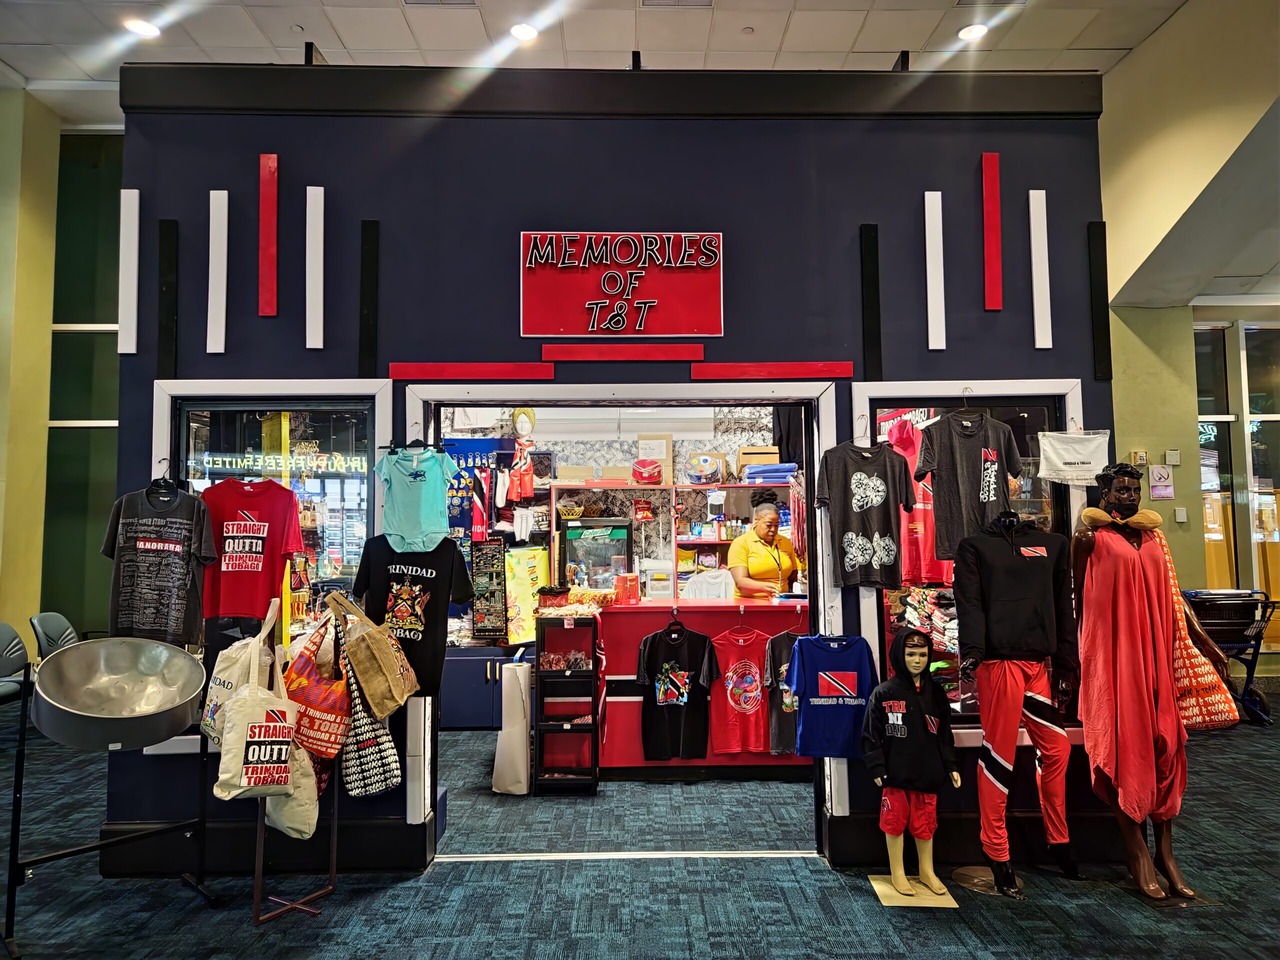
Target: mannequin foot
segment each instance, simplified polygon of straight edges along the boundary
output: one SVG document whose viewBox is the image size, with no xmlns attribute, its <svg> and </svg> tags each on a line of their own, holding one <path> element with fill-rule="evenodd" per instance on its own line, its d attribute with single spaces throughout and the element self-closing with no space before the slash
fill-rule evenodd
<svg viewBox="0 0 1280 960">
<path fill-rule="evenodd" d="M 997 861 L 988 856 L 986 858 L 993 875 L 993 879 L 997 892 L 1002 896 L 1021 901 L 1027 898 L 1018 888 L 1016 875 L 1010 861 Z"/>
<path fill-rule="evenodd" d="M 1049 843 L 1048 848 L 1052 859 L 1059 867 L 1064 877 L 1071 880 L 1080 880 L 1084 879 L 1080 873 L 1078 866 L 1071 848 L 1070 843 L 1063 843 L 1057 844 Z"/>
<path fill-rule="evenodd" d="M 891 882 L 896 892 L 904 896 L 914 896 L 915 892 L 910 882 L 904 874 L 891 874 Z"/>
<path fill-rule="evenodd" d="M 1117 810 L 1116 814 L 1124 844 L 1126 860 L 1130 874 L 1142 894 L 1150 899 L 1157 900 L 1166 899 L 1166 894 L 1157 881 L 1155 870 L 1143 831 L 1142 824 L 1133 820 Z"/>
<path fill-rule="evenodd" d="M 1154 867 L 1168 881 L 1170 894 L 1186 899 L 1195 899 L 1196 893 L 1187 883 L 1181 873 L 1172 849 L 1172 823 L 1167 821 L 1162 823 L 1153 822 L 1156 841 L 1156 855 L 1154 859 Z"/>
<path fill-rule="evenodd" d="M 943 896 L 947 895 L 948 891 L 946 887 L 936 875 L 932 873 L 926 874 L 922 872 L 919 877 L 920 882 L 932 892 L 935 896 Z"/>
</svg>

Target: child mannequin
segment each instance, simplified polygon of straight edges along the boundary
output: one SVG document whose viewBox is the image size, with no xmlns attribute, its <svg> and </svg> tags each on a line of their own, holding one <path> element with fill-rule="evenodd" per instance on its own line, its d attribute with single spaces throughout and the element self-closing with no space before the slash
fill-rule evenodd
<svg viewBox="0 0 1280 960">
<path fill-rule="evenodd" d="M 933 865 L 933 837 L 936 827 L 936 794 L 948 783 L 958 789 L 960 782 L 950 722 L 950 706 L 944 693 L 931 679 L 929 671 L 933 648 L 928 636 L 909 627 L 898 632 L 888 653 L 894 676 L 874 689 L 865 716 L 861 745 L 866 766 L 876 784 L 884 788 L 879 826 L 885 833 L 890 862 L 892 886 L 902 895 L 914 895 L 903 864 L 904 833 L 909 831 L 915 839 L 919 863 L 919 880 L 937 896 L 946 895 L 947 889 L 937 877 Z"/>
</svg>

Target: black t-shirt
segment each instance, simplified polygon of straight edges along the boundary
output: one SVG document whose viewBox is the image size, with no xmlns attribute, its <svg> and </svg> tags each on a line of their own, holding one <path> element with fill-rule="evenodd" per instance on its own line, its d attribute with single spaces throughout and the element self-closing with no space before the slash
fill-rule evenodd
<svg viewBox="0 0 1280 960">
<path fill-rule="evenodd" d="M 712 643 L 706 635 L 681 628 L 676 630 L 665 629 L 645 637 L 641 642 L 636 678 L 644 689 L 641 725 L 645 760 L 694 759 L 706 757 L 709 723 L 709 697 L 711 684 L 721 675 Z"/>
<path fill-rule="evenodd" d="M 423 696 L 438 696 L 445 651 L 449 602 L 461 603 L 473 598 L 472 584 L 456 543 L 448 537 L 432 550 L 424 553 L 398 553 L 392 549 L 385 536 L 380 535 L 365 542 L 353 590 L 357 597 L 363 597 L 365 614 L 375 623 L 386 623 L 401 645 L 416 675 Z"/>
<path fill-rule="evenodd" d="M 883 443 L 870 448 L 861 448 L 847 442 L 826 451 L 822 457 L 816 488 L 816 505 L 828 507 L 833 549 L 835 553 L 838 583 L 843 586 L 863 585 L 896 588 L 901 586 L 901 561 L 899 545 L 901 509 L 912 510 L 916 502 L 907 459 Z"/>
<path fill-rule="evenodd" d="M 776 755 L 793 754 L 795 750 L 798 702 L 791 690 L 787 676 L 797 635 L 785 632 L 771 638 L 768 643 L 764 680 L 769 693 L 770 752 Z"/>
</svg>

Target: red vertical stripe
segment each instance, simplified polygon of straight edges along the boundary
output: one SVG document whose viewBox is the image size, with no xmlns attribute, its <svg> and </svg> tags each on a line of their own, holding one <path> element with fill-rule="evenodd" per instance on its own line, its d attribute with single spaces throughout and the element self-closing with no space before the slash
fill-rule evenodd
<svg viewBox="0 0 1280 960">
<path fill-rule="evenodd" d="M 1000 311 L 1003 307 L 999 155 L 995 153 L 982 153 L 983 236 L 984 260 L 984 306 L 987 311 Z"/>
<path fill-rule="evenodd" d="M 258 299 L 260 316 L 277 316 L 277 258 L 278 236 L 278 154 L 260 154 L 259 237 L 259 294 Z"/>
</svg>

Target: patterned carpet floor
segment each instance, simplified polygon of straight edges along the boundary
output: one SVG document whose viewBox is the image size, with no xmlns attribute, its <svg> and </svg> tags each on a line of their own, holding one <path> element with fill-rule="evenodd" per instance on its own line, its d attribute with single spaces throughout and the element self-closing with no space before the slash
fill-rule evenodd
<svg viewBox="0 0 1280 960">
<path fill-rule="evenodd" d="M 566 960 L 606 958 L 942 958 L 946 960 L 1090 960 L 1104 957 L 1273 959 L 1280 956 L 1280 810 L 1274 785 L 1280 772 L 1276 729 L 1243 728 L 1195 736 L 1189 747 L 1191 782 L 1177 836 L 1182 863 L 1192 883 L 1225 905 L 1156 912 L 1112 882 L 1072 884 L 1045 873 L 1023 871 L 1030 900 L 1021 904 L 966 892 L 951 884 L 960 909 L 888 912 L 878 904 L 862 871 L 834 872 L 815 856 L 722 859 L 696 858 L 439 862 L 422 876 L 345 875 L 318 919 L 291 915 L 257 930 L 248 924 L 249 890 L 245 880 L 226 878 L 211 883 L 227 903 L 211 912 L 176 882 L 164 880 L 101 880 L 90 856 L 42 867 L 20 891 L 17 936 L 28 958 L 247 960 L 290 958 Z M 442 852 L 456 856 L 502 850 L 607 850 L 811 849 L 811 799 L 803 784 L 604 784 L 580 831 L 567 826 L 574 801 L 485 797 L 488 769 L 477 770 L 460 747 L 449 761 L 447 737 L 441 761 L 467 766 L 468 780 L 450 787 L 450 829 Z M 48 743 L 37 735 L 24 842 L 29 852 L 93 838 L 104 805 L 105 761 Z M 12 729 L 0 736 L 0 785 L 12 777 Z M 469 826 L 505 823 L 508 843 L 496 845 Z M 310 890 L 314 877 L 273 881 L 284 894 Z M 475 736 L 473 760 L 487 765 L 492 746 Z M 543 828 L 560 829 L 554 841 L 537 838 Z M 797 791 L 793 811 L 779 787 Z M 4 709 L 0 725 L 14 723 L 13 710 Z"/>
</svg>

